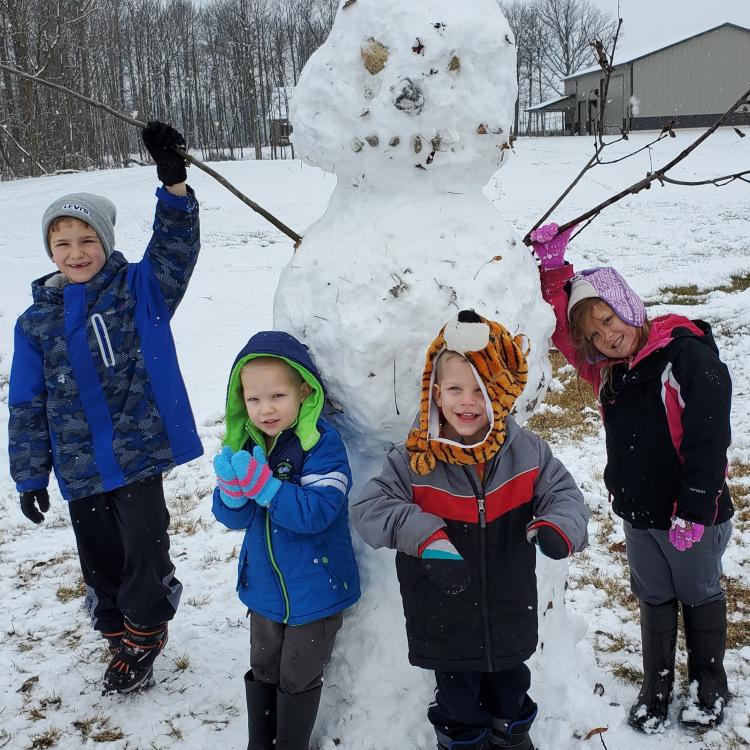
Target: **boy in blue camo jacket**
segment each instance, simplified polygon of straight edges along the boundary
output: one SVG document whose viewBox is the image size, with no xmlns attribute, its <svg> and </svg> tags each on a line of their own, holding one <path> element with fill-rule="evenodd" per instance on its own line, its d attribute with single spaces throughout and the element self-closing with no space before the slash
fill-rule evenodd
<svg viewBox="0 0 750 750">
<path fill-rule="evenodd" d="M 113 656 L 104 676 L 104 690 L 125 693 L 150 685 L 154 660 L 167 642 L 167 624 L 175 614 L 182 589 L 169 555 L 168 516 L 162 485 L 162 473 L 203 454 L 178 362 L 169 324 L 195 267 L 200 246 L 198 204 L 186 181 L 186 163 L 174 149 L 186 145 L 183 136 L 169 125 L 152 121 L 142 132 L 143 140 L 156 165 L 160 181 L 153 234 L 142 261 L 130 264 L 114 247 L 115 206 L 106 197 L 83 193 L 66 195 L 53 202 L 42 217 L 45 249 L 59 271 L 32 282 L 33 304 L 17 319 L 9 395 L 9 448 L 11 473 L 19 492 L 22 513 L 34 523 L 41 523 L 50 506 L 47 487 L 51 470 L 68 505 L 87 593 L 86 602 L 94 628 L 107 638 Z"/>
</svg>

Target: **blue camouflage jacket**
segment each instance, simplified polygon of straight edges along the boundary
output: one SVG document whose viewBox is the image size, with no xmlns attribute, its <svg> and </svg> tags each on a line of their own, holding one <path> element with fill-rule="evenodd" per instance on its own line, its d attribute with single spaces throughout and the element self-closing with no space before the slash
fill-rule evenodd
<svg viewBox="0 0 750 750">
<path fill-rule="evenodd" d="M 45 285 L 54 273 L 32 282 L 33 304 L 17 319 L 9 394 L 9 448 L 11 473 L 19 492 L 46 487 L 53 468 L 63 497 L 72 500 L 111 490 L 158 474 L 203 454 L 177 358 L 169 322 L 183 296 L 196 263 L 200 245 L 198 204 L 193 194 L 176 197 L 162 187 L 157 192 L 158 201 L 151 240 L 141 262 L 130 264 L 120 252 L 113 252 L 100 272 L 86 284 Z"/>
<path fill-rule="evenodd" d="M 301 407 L 297 422 L 278 436 L 268 455 L 269 465 L 276 477 L 284 481 L 266 510 L 250 500 L 239 509 L 228 508 L 222 501 L 217 487 L 213 493 L 213 513 L 220 522 L 231 529 L 246 529 L 239 561 L 237 589 L 240 598 L 249 609 L 273 621 L 297 625 L 324 618 L 354 604 L 360 597 L 359 576 L 348 524 L 348 494 L 351 484 L 351 474 L 345 447 L 337 430 L 320 417 L 324 402 L 324 392 L 320 377 L 305 347 L 289 334 L 274 331 L 255 334 L 239 354 L 232 369 L 227 396 L 227 431 L 224 443 L 236 451 L 243 447 L 251 452 L 254 445 L 265 447 L 262 435 L 247 418 L 239 376 L 242 366 L 250 359 L 260 356 L 277 356 L 296 369 L 313 390 Z"/>
</svg>

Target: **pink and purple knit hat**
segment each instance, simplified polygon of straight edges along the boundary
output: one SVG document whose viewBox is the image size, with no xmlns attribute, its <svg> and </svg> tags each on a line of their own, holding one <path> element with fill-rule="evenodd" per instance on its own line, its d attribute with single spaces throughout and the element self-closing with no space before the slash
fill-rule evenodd
<svg viewBox="0 0 750 750">
<path fill-rule="evenodd" d="M 613 267 L 600 267 L 583 270 L 571 278 L 567 312 L 569 317 L 574 306 L 579 302 L 588 298 L 599 298 L 606 302 L 624 322 L 636 327 L 643 325 L 646 319 L 646 311 L 644 303 L 619 273 Z"/>
</svg>

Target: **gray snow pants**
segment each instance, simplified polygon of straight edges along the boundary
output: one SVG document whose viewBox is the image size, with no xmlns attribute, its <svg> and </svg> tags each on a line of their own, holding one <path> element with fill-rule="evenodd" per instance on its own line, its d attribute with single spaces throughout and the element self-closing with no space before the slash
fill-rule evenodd
<svg viewBox="0 0 750 750">
<path fill-rule="evenodd" d="M 667 530 L 651 529 L 637 529 L 624 520 L 624 525 L 632 591 L 637 598 L 653 605 L 660 605 L 676 599 L 681 603 L 691 606 L 698 606 L 722 599 L 725 595 L 721 585 L 722 565 L 721 560 L 730 538 L 732 529 L 731 520 L 715 526 L 707 526 L 701 541 L 684 551 L 678 551 L 669 542 Z"/>
<path fill-rule="evenodd" d="M 328 617 L 301 625 L 291 626 L 273 621 L 251 611 L 251 667 L 256 680 L 277 685 L 286 693 L 298 695 L 321 685 L 323 670 L 331 658 L 336 636 L 343 623 L 343 613 L 339 612 Z"/>
</svg>

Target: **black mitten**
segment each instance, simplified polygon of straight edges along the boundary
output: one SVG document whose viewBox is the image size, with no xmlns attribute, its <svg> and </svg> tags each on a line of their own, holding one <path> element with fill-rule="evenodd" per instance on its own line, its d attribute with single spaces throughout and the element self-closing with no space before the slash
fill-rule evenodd
<svg viewBox="0 0 750 750">
<path fill-rule="evenodd" d="M 157 166 L 157 176 L 163 183 L 168 186 L 187 181 L 186 160 L 174 151 L 175 146 L 184 149 L 186 144 L 184 137 L 181 133 L 170 125 L 156 121 L 150 121 L 142 131 L 143 142 Z"/>
<path fill-rule="evenodd" d="M 427 559 L 423 558 L 426 573 L 430 580 L 434 584 L 444 592 L 451 595 L 460 593 L 467 589 L 471 579 L 467 565 L 463 559 L 451 559 L 433 558 Z"/>
<path fill-rule="evenodd" d="M 569 555 L 569 549 L 567 541 L 556 531 L 551 526 L 540 526 L 537 531 L 536 538 L 537 545 L 542 553 L 547 557 L 556 560 L 563 559 Z"/>
<path fill-rule="evenodd" d="M 37 490 L 27 491 L 20 494 L 20 505 L 22 513 L 30 520 L 37 524 L 41 523 L 44 519 L 43 513 L 46 513 L 50 507 L 49 495 L 47 489 L 39 489 Z"/>
</svg>

